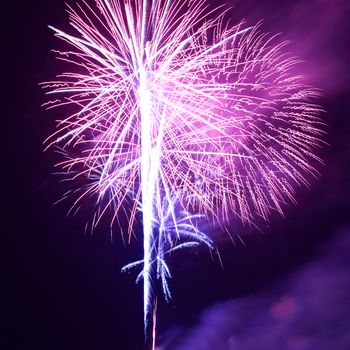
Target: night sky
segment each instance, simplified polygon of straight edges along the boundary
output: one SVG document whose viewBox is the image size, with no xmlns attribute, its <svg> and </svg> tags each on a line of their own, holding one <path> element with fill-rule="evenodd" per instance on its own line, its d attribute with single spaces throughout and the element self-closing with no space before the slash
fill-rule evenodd
<svg viewBox="0 0 350 350">
<path fill-rule="evenodd" d="M 54 78 L 59 69 L 50 50 L 61 45 L 48 28 L 48 23 L 66 30 L 68 26 L 62 0 L 13 1 L 2 8 L 2 54 L 7 62 L 2 65 L 3 84 L 2 123 L 3 130 L 2 175 L 1 275 L 1 325 L 0 350 L 31 350 L 82 349 L 86 350 L 143 349 L 142 288 L 134 284 L 135 274 L 120 274 L 121 266 L 142 257 L 141 236 L 130 245 L 124 246 L 117 226 L 111 243 L 108 222 L 102 223 L 92 235 L 83 231 L 90 214 L 88 206 L 75 216 L 67 216 L 69 201 L 53 206 L 66 190 L 65 184 L 59 183 L 52 167 L 58 156 L 51 151 L 43 152 L 43 141 L 55 128 L 54 113 L 44 111 L 40 106 L 46 99 L 37 83 Z M 265 307 L 275 315 L 287 314 L 296 301 L 276 303 L 288 290 L 290 295 L 299 296 L 306 310 L 312 301 L 313 285 L 325 294 L 319 294 L 321 307 L 310 308 L 310 324 L 322 323 L 324 329 L 315 334 L 313 340 L 325 334 L 328 341 L 337 345 L 329 350 L 350 350 L 350 337 L 344 337 L 350 328 L 350 263 L 342 247 L 350 247 L 350 148 L 349 25 L 350 7 L 346 0 L 251 1 L 233 1 L 232 20 L 233 24 L 244 17 L 250 25 L 264 17 L 263 29 L 273 33 L 283 33 L 280 38 L 293 41 L 289 49 L 306 60 L 304 68 L 309 73 L 312 83 L 324 91 L 320 102 L 326 111 L 322 116 L 328 125 L 326 141 L 330 144 L 320 152 L 326 164 L 318 167 L 322 175 L 318 181 L 313 179 L 311 189 L 300 189 L 298 197 L 298 206 L 285 208 L 286 218 L 275 217 L 258 230 L 249 230 L 243 243 L 234 244 L 222 233 L 214 231 L 223 265 L 204 248 L 193 252 L 178 253 L 170 258 L 174 277 L 171 283 L 174 299 L 169 305 L 159 300 L 158 315 L 158 344 L 164 344 L 163 349 L 207 349 L 206 345 L 195 343 L 203 330 L 198 324 L 210 324 L 207 314 L 223 315 L 224 303 L 229 303 L 227 309 L 242 316 L 248 326 L 259 328 L 254 334 L 257 343 L 248 345 L 241 339 L 223 341 L 224 346 L 214 344 L 211 348 L 232 350 L 265 349 L 256 334 L 273 332 L 267 325 L 256 321 L 256 315 L 264 314 Z M 324 349 L 315 343 L 298 341 L 282 344 L 277 350 Z M 333 332 L 329 325 L 333 316 L 345 327 Z M 328 279 L 333 270 L 324 266 L 334 266 L 343 273 L 336 278 Z M 233 220 L 231 230 L 242 233 L 243 229 Z M 309 340 L 310 327 L 299 331 Z M 279 336 L 269 333 L 271 344 Z M 333 298 L 340 287 L 343 294 Z M 304 282 L 309 288 L 296 288 Z M 254 315 L 247 316 L 248 308 Z M 210 330 L 215 334 L 216 329 L 214 325 Z M 187 339 L 183 345 L 179 339 Z"/>
</svg>

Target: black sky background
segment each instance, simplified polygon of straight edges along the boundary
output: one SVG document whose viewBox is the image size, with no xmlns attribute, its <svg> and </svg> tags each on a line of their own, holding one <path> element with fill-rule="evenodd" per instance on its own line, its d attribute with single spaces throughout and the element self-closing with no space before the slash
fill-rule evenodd
<svg viewBox="0 0 350 350">
<path fill-rule="evenodd" d="M 142 349 L 143 340 L 142 307 L 142 289 L 134 284 L 134 275 L 120 274 L 122 265 L 141 257 L 141 239 L 124 248 L 116 227 L 112 244 L 107 223 L 100 225 L 92 236 L 83 232 L 89 214 L 87 210 L 74 217 L 66 217 L 68 205 L 51 206 L 66 189 L 51 172 L 57 156 L 51 152 L 43 152 L 42 142 L 54 129 L 54 116 L 40 108 L 45 99 L 38 83 L 51 78 L 59 71 L 50 49 L 58 47 L 58 42 L 47 27 L 49 23 L 59 28 L 68 28 L 62 0 L 8 2 L 2 10 L 2 56 L 6 62 L 2 65 L 3 97 L 1 114 L 3 131 L 1 200 L 3 216 L 0 235 L 1 261 L 1 321 L 0 350 L 34 349 L 38 350 L 75 349 Z M 259 232 L 251 232 L 245 239 L 246 246 L 239 244 L 235 246 L 221 237 L 218 241 L 224 267 L 205 250 L 173 256 L 171 265 L 175 277 L 171 284 L 174 300 L 169 304 L 159 301 L 159 338 L 173 325 L 188 327 L 194 324 L 202 309 L 219 301 L 252 294 L 273 284 L 313 258 L 320 247 L 330 242 L 337 228 L 350 224 L 350 141 L 350 95 L 348 67 L 350 33 L 348 25 L 349 12 L 345 1 L 311 1 L 318 6 L 311 7 L 308 1 L 284 1 L 270 0 L 257 4 L 250 0 L 237 3 L 233 23 L 243 17 L 253 23 L 264 17 L 263 29 L 275 32 L 283 32 L 283 38 L 301 41 L 291 46 L 306 59 L 312 69 L 314 83 L 324 90 L 323 106 L 327 112 L 324 116 L 325 122 L 329 124 L 327 140 L 331 146 L 321 152 L 327 166 L 319 168 L 323 176 L 310 189 L 300 191 L 297 207 L 286 208 L 286 219 L 275 218 Z M 331 22 L 330 3 L 336 8 L 337 15 Z M 319 21 L 322 12 L 327 20 Z"/>
</svg>

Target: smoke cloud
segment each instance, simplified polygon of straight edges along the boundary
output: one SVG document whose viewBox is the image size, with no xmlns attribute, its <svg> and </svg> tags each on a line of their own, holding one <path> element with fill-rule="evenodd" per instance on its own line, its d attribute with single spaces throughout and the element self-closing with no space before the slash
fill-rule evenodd
<svg viewBox="0 0 350 350">
<path fill-rule="evenodd" d="M 162 350 L 250 350 L 254 349 L 265 350 L 327 350 L 331 349 L 342 350 L 349 350 L 350 340 L 350 276 L 349 272 L 350 260 L 350 227 L 347 227 L 332 241 L 320 251 L 319 256 L 284 280 L 254 295 L 217 304 L 204 311 L 199 320 L 198 325 L 189 330 L 172 329 L 167 336 L 169 343 L 163 345 Z"/>
</svg>

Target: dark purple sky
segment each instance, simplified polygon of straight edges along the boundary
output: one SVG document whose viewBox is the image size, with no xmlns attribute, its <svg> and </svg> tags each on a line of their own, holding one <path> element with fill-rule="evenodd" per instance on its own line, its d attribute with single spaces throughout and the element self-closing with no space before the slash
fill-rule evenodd
<svg viewBox="0 0 350 350">
<path fill-rule="evenodd" d="M 50 152 L 43 153 L 42 141 L 54 128 L 54 122 L 40 106 L 44 99 L 37 83 L 52 77 L 55 72 L 55 61 L 48 51 L 58 45 L 46 25 L 51 24 L 61 28 L 67 28 L 62 0 L 9 2 L 2 11 L 2 55 L 7 59 L 1 70 L 5 74 L 2 117 L 5 122 L 3 132 L 2 188 L 3 220 L 0 239 L 2 278 L 1 316 L 3 325 L 0 337 L 0 350 L 34 350 L 82 349 L 87 350 L 142 349 L 142 289 L 134 284 L 134 276 L 122 275 L 119 271 L 123 265 L 141 256 L 141 240 L 125 248 L 116 231 L 114 243 L 110 242 L 109 231 L 102 224 L 92 236 L 84 234 L 84 226 L 88 213 L 84 211 L 76 217 L 66 217 L 67 206 L 51 207 L 66 189 L 52 174 L 55 155 Z M 320 251 L 330 243 L 333 253 L 326 256 L 329 262 L 336 258 L 337 252 L 334 235 L 343 227 L 350 225 L 350 139 L 349 46 L 349 6 L 345 0 L 313 0 L 277 1 L 230 0 L 234 6 L 232 13 L 233 24 L 244 16 L 249 24 L 264 18 L 263 29 L 275 33 L 282 33 L 282 39 L 292 40 L 291 49 L 306 60 L 305 68 L 314 84 L 324 90 L 322 104 L 327 111 L 324 118 L 328 126 L 330 148 L 322 151 L 326 166 L 321 168 L 322 176 L 310 189 L 299 194 L 299 206 L 286 209 L 286 220 L 276 218 L 260 232 L 252 232 L 246 239 L 246 247 L 241 245 L 233 246 L 226 238 L 218 241 L 224 265 L 223 271 L 217 259 L 212 260 L 204 249 L 194 254 L 178 255 L 172 257 L 174 301 L 168 305 L 160 301 L 159 312 L 159 327 L 160 341 L 164 342 L 175 326 L 182 331 L 175 334 L 183 336 L 183 331 L 196 325 L 203 310 L 215 304 L 229 300 L 236 300 L 244 317 L 244 305 L 252 305 L 256 294 L 257 314 L 262 313 L 266 293 L 273 296 L 288 276 L 296 276 L 302 267 L 319 260 Z M 291 278 L 291 291 L 296 293 L 303 276 Z M 334 287 L 341 286 L 350 298 L 350 284 L 341 282 Z M 340 256 L 342 267 L 350 274 L 350 269 Z M 326 310 L 317 316 L 327 322 Z M 333 293 L 331 288 L 324 295 L 326 303 L 328 294 Z M 263 349 L 251 344 L 250 350 Z M 350 317 L 350 310 L 341 314 Z M 255 325 L 252 316 L 249 324 Z M 249 297 L 248 303 L 240 301 Z"/>
</svg>

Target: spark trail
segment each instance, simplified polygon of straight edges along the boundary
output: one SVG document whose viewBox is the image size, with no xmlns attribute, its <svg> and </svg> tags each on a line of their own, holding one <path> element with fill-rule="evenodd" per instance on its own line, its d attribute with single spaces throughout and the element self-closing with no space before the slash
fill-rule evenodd
<svg viewBox="0 0 350 350">
<path fill-rule="evenodd" d="M 152 338 L 152 279 L 158 277 L 161 281 L 166 299 L 171 297 L 167 281 L 171 274 L 165 258 L 173 250 L 192 247 L 201 243 L 211 248 L 213 243 L 196 225 L 201 217 L 225 224 L 232 214 L 249 225 L 257 215 L 266 221 L 273 211 L 282 214 L 284 202 L 295 202 L 295 187 L 308 184 L 309 175 L 318 176 L 315 164 L 321 161 L 314 153 L 322 144 L 322 123 L 318 116 L 321 110 L 316 102 L 319 92 L 305 84 L 303 76 L 298 74 L 298 60 L 286 52 L 286 43 L 279 43 L 276 38 L 260 33 L 259 26 L 245 27 L 242 23 L 232 26 L 225 20 L 226 12 L 221 8 L 211 9 L 204 1 L 158 0 L 96 0 L 94 4 L 82 0 L 75 8 L 68 6 L 68 13 L 75 35 L 50 27 L 71 48 L 64 51 L 55 51 L 58 59 L 66 63 L 70 70 L 57 76 L 56 80 L 42 84 L 55 98 L 44 105 L 49 109 L 63 106 L 69 114 L 58 122 L 58 130 L 46 140 L 47 147 L 58 145 L 66 157 L 57 165 L 72 179 L 86 179 L 85 185 L 75 192 L 75 207 L 85 198 L 95 198 L 97 209 L 93 219 L 93 227 L 112 210 L 111 228 L 123 211 L 127 213 L 129 223 L 128 234 L 132 236 L 138 213 L 142 213 L 144 252 L 143 260 L 127 265 L 125 271 L 141 265 L 144 290 L 144 320 L 146 337 Z"/>
</svg>

